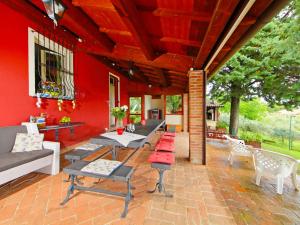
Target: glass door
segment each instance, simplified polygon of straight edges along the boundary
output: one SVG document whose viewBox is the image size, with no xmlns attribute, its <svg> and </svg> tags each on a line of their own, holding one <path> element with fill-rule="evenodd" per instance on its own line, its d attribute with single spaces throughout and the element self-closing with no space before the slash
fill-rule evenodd
<svg viewBox="0 0 300 225">
<path fill-rule="evenodd" d="M 142 106 L 142 97 L 130 97 L 129 100 L 129 109 L 130 107 L 129 116 L 129 121 L 132 123 L 137 123 L 141 122 L 142 118 L 142 111 L 143 113 Z"/>
<path fill-rule="evenodd" d="M 120 85 L 119 78 L 116 76 L 112 74 L 109 74 L 109 126 L 111 127 L 115 127 L 116 124 L 115 123 L 116 121 L 114 116 L 112 116 L 112 110 L 110 110 L 114 107 L 119 106 L 119 98 L 120 100 L 119 93 Z"/>
</svg>

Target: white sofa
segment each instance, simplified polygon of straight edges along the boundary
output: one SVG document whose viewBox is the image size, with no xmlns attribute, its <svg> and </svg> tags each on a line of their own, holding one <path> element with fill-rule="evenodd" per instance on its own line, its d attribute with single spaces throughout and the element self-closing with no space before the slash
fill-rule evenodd
<svg viewBox="0 0 300 225">
<path fill-rule="evenodd" d="M 60 163 L 60 142 L 55 142 L 43 141 L 43 149 L 35 151 L 27 152 L 17 152 L 15 153 L 11 152 L 15 141 L 16 133 L 27 133 L 27 129 L 26 126 L 11 126 L 7 127 L 0 127 L 0 185 L 34 171 L 38 171 L 44 173 L 54 175 L 59 173 Z"/>
</svg>

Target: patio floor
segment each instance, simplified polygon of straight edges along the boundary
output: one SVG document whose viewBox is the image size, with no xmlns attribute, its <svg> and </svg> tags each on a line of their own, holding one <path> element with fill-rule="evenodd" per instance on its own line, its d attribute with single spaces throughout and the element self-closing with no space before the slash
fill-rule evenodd
<svg viewBox="0 0 300 225">
<path fill-rule="evenodd" d="M 150 168 L 147 158 L 151 152 L 148 147 L 141 150 L 128 162 L 136 168 L 133 179 L 133 184 L 136 188 L 133 192 L 134 198 L 129 207 L 129 212 L 126 219 L 119 219 L 124 205 L 124 200 L 120 198 L 85 192 L 76 192 L 75 197 L 62 207 L 59 204 L 65 196 L 68 184 L 62 181 L 67 177 L 62 173 L 52 177 L 41 174 L 33 173 L 13 183 L 9 186 L 3 186 L 0 190 L 0 224 L 61 224 L 65 225 L 72 224 L 130 224 L 134 225 L 143 224 L 210 224 L 214 225 L 239 224 L 300 224 L 300 194 L 294 191 L 289 179 L 285 182 L 284 193 L 281 197 L 275 193 L 275 179 L 262 179 L 262 186 L 258 187 L 253 184 L 254 174 L 252 162 L 244 158 L 234 163 L 233 167 L 229 166 L 227 160 L 227 146 L 220 142 L 208 142 L 208 166 L 194 165 L 187 160 L 188 154 L 188 135 L 181 133 L 176 136 L 176 165 L 166 173 L 167 190 L 174 192 L 174 198 L 166 198 L 159 194 L 148 194 L 147 190 L 153 188 L 156 181 L 157 172 Z M 125 184 L 104 180 L 99 183 L 100 187 L 107 186 L 116 190 L 125 190 Z M 83 183 L 92 185 L 95 180 L 84 178 Z M 119 158 L 124 157 L 129 151 L 121 150 Z M 154 143 L 157 136 L 152 139 Z M 61 164 L 66 165 L 64 160 Z"/>
</svg>

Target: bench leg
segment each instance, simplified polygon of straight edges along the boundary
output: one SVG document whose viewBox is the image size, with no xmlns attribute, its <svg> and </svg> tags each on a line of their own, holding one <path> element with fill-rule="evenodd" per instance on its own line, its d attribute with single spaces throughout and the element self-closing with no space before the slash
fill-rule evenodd
<svg viewBox="0 0 300 225">
<path fill-rule="evenodd" d="M 62 200 L 64 201 L 59 204 L 62 205 L 66 204 L 69 200 L 71 195 L 73 194 L 75 186 L 74 181 L 75 183 L 75 175 L 70 175 L 70 178 L 71 182 L 69 188 L 68 186 L 68 191 L 66 196 L 64 200 Z"/>
<path fill-rule="evenodd" d="M 154 193 L 158 187 L 158 189 L 159 193 L 163 192 L 164 193 L 166 197 L 173 197 L 173 195 L 169 193 L 166 192 L 165 187 L 163 183 L 163 175 L 166 170 L 162 169 L 157 169 L 159 173 L 159 178 L 157 183 L 156 184 L 154 189 L 147 192 L 150 193 Z"/>
<path fill-rule="evenodd" d="M 130 178 L 127 182 L 127 194 L 125 198 L 125 204 L 123 213 L 121 215 L 122 218 L 125 218 L 128 212 L 128 206 L 130 201 L 133 196 L 132 197 L 131 191 L 132 187 L 131 189 Z"/>
<path fill-rule="evenodd" d="M 152 145 L 150 144 L 152 143 L 146 142 L 145 143 L 143 146 L 144 147 L 146 145 L 150 146 L 149 147 L 150 149 Z"/>
</svg>

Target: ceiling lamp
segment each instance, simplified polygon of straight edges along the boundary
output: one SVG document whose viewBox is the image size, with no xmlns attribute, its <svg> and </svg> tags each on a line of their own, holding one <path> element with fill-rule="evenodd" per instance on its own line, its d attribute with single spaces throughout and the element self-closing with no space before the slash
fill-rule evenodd
<svg viewBox="0 0 300 225">
<path fill-rule="evenodd" d="M 66 8 L 59 0 L 42 0 L 43 3 L 47 13 L 49 17 L 50 18 L 52 19 L 55 25 L 57 25 L 59 19 L 61 19 Z"/>
</svg>

